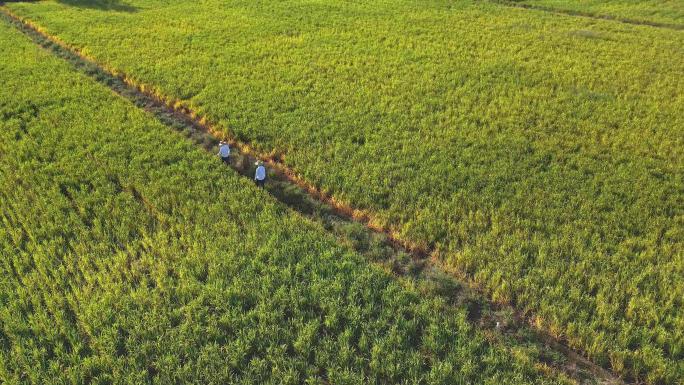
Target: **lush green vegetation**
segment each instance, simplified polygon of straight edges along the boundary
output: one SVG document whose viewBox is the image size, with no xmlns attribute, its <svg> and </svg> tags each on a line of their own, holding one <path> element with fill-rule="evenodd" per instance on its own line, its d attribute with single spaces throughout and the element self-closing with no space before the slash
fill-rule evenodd
<svg viewBox="0 0 684 385">
<path fill-rule="evenodd" d="M 556 379 L 541 376 L 525 350 L 492 345 L 466 323 L 464 312 L 454 310 L 438 298 L 423 298 L 338 244 L 319 227 L 290 212 L 203 151 L 93 81 L 70 71 L 67 64 L 39 49 L 6 24 L 0 23 L 0 172 L 0 382 L 4 384 L 271 383 L 285 384 L 418 383 L 424 384 L 489 383 L 558 383 Z"/>
<path fill-rule="evenodd" d="M 238 137 L 279 155 L 306 179 L 343 201 L 373 212 L 377 222 L 395 230 L 402 238 L 439 249 L 446 262 L 460 268 L 488 289 L 495 300 L 510 301 L 537 314 L 543 326 L 619 373 L 672 384 L 684 380 L 684 66 L 683 32 L 463 1 L 377 1 L 355 2 L 311 1 L 185 1 L 135 0 L 112 7 L 112 3 L 46 2 L 12 4 L 10 8 L 105 64 L 155 87 L 159 93 L 182 99 Z"/>
<path fill-rule="evenodd" d="M 612 17 L 618 19 L 626 19 L 640 22 L 651 23 L 657 23 L 675 25 L 684 27 L 684 2 L 677 0 L 512 0 L 516 2 L 547 7 L 554 9 L 572 11 L 587 14 Z"/>
</svg>

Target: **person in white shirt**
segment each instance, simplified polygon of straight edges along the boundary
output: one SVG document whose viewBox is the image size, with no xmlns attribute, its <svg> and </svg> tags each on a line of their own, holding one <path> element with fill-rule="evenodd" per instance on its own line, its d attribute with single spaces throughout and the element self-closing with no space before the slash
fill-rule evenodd
<svg viewBox="0 0 684 385">
<path fill-rule="evenodd" d="M 266 175 L 267 175 L 265 167 L 261 161 L 259 161 L 254 165 L 258 165 L 257 166 L 255 174 L 255 181 L 258 187 L 263 188 L 264 188 L 266 179 Z"/>
<path fill-rule="evenodd" d="M 219 151 L 218 155 L 220 156 L 222 160 L 225 164 L 229 164 L 230 162 L 230 148 L 227 142 L 221 141 L 219 144 Z"/>
</svg>

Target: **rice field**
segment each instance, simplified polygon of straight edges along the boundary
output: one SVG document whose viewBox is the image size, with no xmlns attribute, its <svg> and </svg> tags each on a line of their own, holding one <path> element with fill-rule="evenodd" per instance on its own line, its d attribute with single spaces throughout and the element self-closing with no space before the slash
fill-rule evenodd
<svg viewBox="0 0 684 385">
<path fill-rule="evenodd" d="M 510 303 L 533 316 L 537 324 L 599 364 L 623 376 L 652 383 L 678 384 L 684 381 L 684 64 L 684 33 L 680 31 L 471 1 L 382 1 L 346 2 L 299 0 L 261 2 L 204 0 L 199 2 L 148 0 L 82 2 L 66 0 L 6 4 L 9 9 L 92 59 L 166 99 L 197 112 L 235 138 L 282 162 L 312 185 L 342 202 L 369 214 L 374 225 L 392 231 L 399 239 L 431 251 L 442 263 L 457 270 L 482 287 L 494 301 Z M 620 8 L 617 1 L 565 3 L 590 11 L 634 18 L 634 12 L 658 8 L 649 19 L 671 23 L 680 20 L 677 2 L 643 2 Z M 167 199 L 182 203 L 186 194 Z"/>
<path fill-rule="evenodd" d="M 639 23 L 672 26 L 680 29 L 684 28 L 684 3 L 678 0 L 521 0 L 513 0 L 517 3 L 544 7 L 552 10 L 576 12 L 585 15 L 612 18 L 618 20 L 633 21 Z"/>
<path fill-rule="evenodd" d="M 451 307 L 439 298 L 424 298 L 337 242 L 325 230 L 287 209 L 181 136 L 170 131 L 149 115 L 42 50 L 3 21 L 0 25 L 0 82 L 0 261 L 0 381 L 4 384 L 86 383 L 91 384 L 177 383 L 343 384 L 380 383 L 462 384 L 469 383 L 552 384 L 569 383 L 564 378 L 547 371 L 535 357 L 488 340 L 466 321 L 465 311 Z"/>
</svg>

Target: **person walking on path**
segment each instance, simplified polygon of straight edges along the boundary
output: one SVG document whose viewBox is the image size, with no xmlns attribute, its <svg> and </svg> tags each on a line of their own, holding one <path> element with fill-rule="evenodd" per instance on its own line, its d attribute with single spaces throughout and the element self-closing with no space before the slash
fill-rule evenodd
<svg viewBox="0 0 684 385">
<path fill-rule="evenodd" d="M 259 188 L 264 188 L 266 179 L 266 175 L 267 175 L 265 167 L 261 161 L 259 161 L 254 165 L 258 165 L 257 166 L 255 174 L 255 182 Z"/>
<path fill-rule="evenodd" d="M 227 142 L 221 141 L 219 144 L 219 152 L 218 154 L 221 158 L 224 163 L 228 165 L 230 164 L 230 148 Z"/>
</svg>

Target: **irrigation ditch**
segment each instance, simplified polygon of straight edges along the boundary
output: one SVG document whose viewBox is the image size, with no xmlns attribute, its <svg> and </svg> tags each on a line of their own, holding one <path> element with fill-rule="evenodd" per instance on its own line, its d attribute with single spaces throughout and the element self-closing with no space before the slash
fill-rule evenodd
<svg viewBox="0 0 684 385">
<path fill-rule="evenodd" d="M 537 352 L 541 370 L 561 373 L 580 384 L 626 384 L 626 382 L 567 346 L 564 342 L 536 326 L 534 315 L 507 304 L 492 302 L 482 288 L 459 272 L 442 264 L 437 252 L 401 239 L 392 231 L 376 224 L 371 214 L 338 201 L 333 197 L 306 182 L 284 164 L 276 154 L 259 153 L 248 144 L 237 140 L 186 106 L 182 102 L 156 92 L 153 87 L 139 82 L 120 72 L 98 63 L 33 23 L 14 14 L 0 2 L 0 19 L 14 26 L 38 45 L 52 54 L 68 62 L 77 71 L 88 76 L 152 115 L 165 126 L 184 135 L 198 145 L 214 153 L 219 140 L 230 142 L 232 149 L 230 167 L 240 175 L 252 178 L 256 159 L 263 161 L 269 169 L 269 180 L 266 189 L 270 195 L 291 209 L 321 225 L 341 242 L 397 278 L 403 284 L 417 288 L 423 294 L 443 297 L 450 305 L 466 310 L 469 321 L 489 339 L 507 347 L 524 346 Z"/>
</svg>

